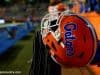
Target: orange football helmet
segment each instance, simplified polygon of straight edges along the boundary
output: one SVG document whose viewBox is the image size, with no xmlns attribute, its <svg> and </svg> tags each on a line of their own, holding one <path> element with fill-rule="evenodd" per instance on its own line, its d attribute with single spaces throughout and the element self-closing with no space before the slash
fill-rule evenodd
<svg viewBox="0 0 100 75">
<path fill-rule="evenodd" d="M 86 65 L 89 64 L 94 57 L 96 51 L 97 45 L 97 40 L 96 35 L 94 29 L 90 23 L 85 19 L 84 18 L 79 16 L 80 15 L 73 14 L 69 14 L 69 13 L 65 11 L 61 13 L 57 12 L 53 14 L 59 14 L 59 16 L 55 18 L 50 15 L 54 15 L 52 14 L 48 14 L 42 19 L 41 26 L 41 32 L 43 43 L 49 47 L 51 57 L 52 57 L 54 61 L 64 66 L 69 67 L 81 67 Z"/>
</svg>

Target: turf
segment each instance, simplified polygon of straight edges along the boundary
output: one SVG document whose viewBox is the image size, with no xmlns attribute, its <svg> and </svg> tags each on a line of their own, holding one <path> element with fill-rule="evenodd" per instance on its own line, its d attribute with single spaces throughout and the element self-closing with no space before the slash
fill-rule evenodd
<svg viewBox="0 0 100 75">
<path fill-rule="evenodd" d="M 32 57 L 32 51 L 33 47 L 32 49 L 33 45 L 33 33 L 29 33 L 29 35 L 24 38 L 16 43 L 13 47 L 8 49 L 8 53 L 7 51 L 4 55 L 0 56 L 0 71 L 18 71 L 22 72 L 18 74 L 20 75 L 28 75 L 30 69 L 31 63 L 32 62 L 29 62 Z M 2 75 L 1 73 L 0 75 Z M 8 75 L 10 75 L 9 73 Z"/>
</svg>

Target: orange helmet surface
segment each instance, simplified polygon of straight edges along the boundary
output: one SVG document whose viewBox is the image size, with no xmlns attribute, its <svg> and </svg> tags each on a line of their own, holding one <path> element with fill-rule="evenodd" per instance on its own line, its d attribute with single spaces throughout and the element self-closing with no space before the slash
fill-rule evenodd
<svg viewBox="0 0 100 75">
<path fill-rule="evenodd" d="M 41 31 L 43 43 L 49 47 L 51 58 L 52 56 L 53 60 L 61 65 L 68 67 L 81 67 L 87 65 L 89 63 L 90 63 L 94 56 L 96 51 L 97 44 L 97 40 L 95 32 L 92 26 L 88 21 L 81 17 L 77 15 L 73 14 L 67 14 L 67 12 L 63 12 L 60 16 L 59 14 L 59 18 L 54 20 L 51 20 L 50 17 L 51 13 L 49 16 L 49 14 L 44 17 L 41 23 Z"/>
</svg>

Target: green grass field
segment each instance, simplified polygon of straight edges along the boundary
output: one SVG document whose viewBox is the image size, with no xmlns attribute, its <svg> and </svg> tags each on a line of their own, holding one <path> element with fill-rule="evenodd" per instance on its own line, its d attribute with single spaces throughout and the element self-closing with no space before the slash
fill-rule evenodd
<svg viewBox="0 0 100 75">
<path fill-rule="evenodd" d="M 29 62 L 32 57 L 32 51 L 33 47 L 32 49 L 33 45 L 33 35 L 34 37 L 33 33 L 29 33 L 29 35 L 24 38 L 16 43 L 13 47 L 8 49 L 8 53 L 7 51 L 4 55 L 0 56 L 0 72 L 4 71 L 18 71 L 22 72 L 16 75 L 29 75 L 28 74 L 30 69 L 31 63 L 32 62 Z M 0 75 L 5 75 L 5 74 L 1 74 L 1 72 Z M 11 74 L 6 74 L 7 75 L 13 75 Z M 17 74 L 14 74 L 15 75 Z"/>
</svg>

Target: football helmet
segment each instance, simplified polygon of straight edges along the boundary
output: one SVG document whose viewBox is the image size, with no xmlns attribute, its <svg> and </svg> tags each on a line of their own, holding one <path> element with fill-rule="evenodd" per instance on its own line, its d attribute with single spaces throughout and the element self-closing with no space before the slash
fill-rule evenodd
<svg viewBox="0 0 100 75">
<path fill-rule="evenodd" d="M 69 14 L 69 13 L 65 11 L 61 13 L 57 12 L 50 14 L 46 14 L 48 15 L 44 16 L 41 22 L 41 32 L 42 38 L 44 45 L 48 46 L 48 47 L 50 51 L 49 51 L 51 56 L 55 62 L 63 66 L 70 67 L 82 67 L 90 63 L 91 61 L 94 57 L 96 51 L 97 45 L 97 39 L 96 34 L 92 25 L 84 18 L 78 15 L 74 14 Z M 58 16 L 54 17 L 51 15 L 56 15 L 54 14 L 58 14 Z"/>
</svg>

